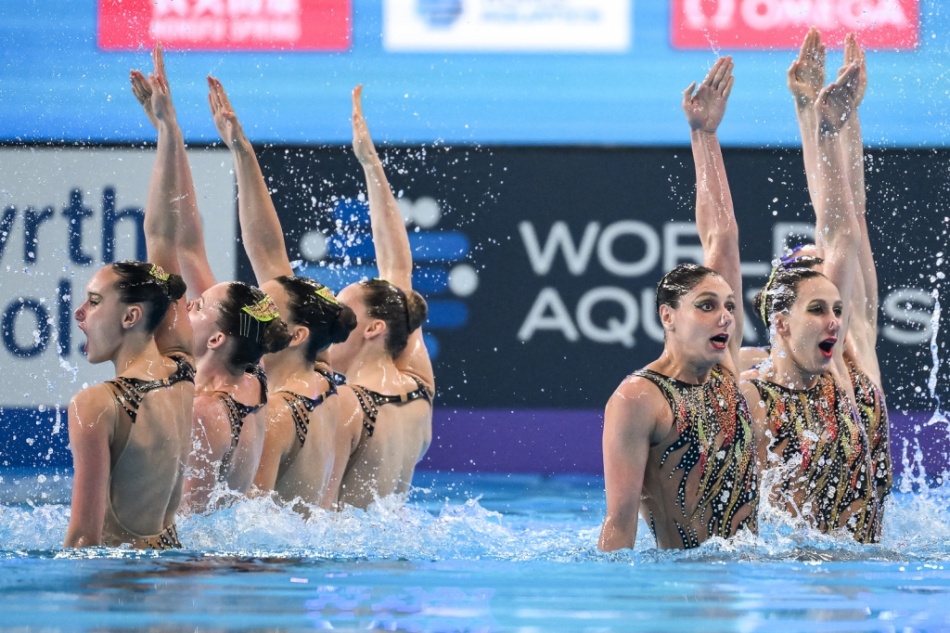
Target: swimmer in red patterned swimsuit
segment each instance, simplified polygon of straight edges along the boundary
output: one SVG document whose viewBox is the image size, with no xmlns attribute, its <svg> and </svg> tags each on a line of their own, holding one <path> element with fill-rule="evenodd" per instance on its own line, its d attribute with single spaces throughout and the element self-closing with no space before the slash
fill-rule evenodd
<svg viewBox="0 0 950 633">
<path fill-rule="evenodd" d="M 879 509 L 867 432 L 858 415 L 843 345 L 852 317 L 852 294 L 856 281 L 860 236 L 848 174 L 848 148 L 842 128 L 853 112 L 859 92 L 861 68 L 857 60 L 846 67 L 835 82 L 821 90 L 815 100 L 812 146 L 816 168 L 809 186 L 813 189 L 823 273 L 803 267 L 778 267 L 755 302 L 762 318 L 770 327 L 772 343 L 769 359 L 743 376 L 751 380 L 744 388 L 754 416 L 759 454 L 765 468 L 778 472 L 769 490 L 771 502 L 826 533 L 845 528 L 858 542 L 876 541 Z"/>
</svg>

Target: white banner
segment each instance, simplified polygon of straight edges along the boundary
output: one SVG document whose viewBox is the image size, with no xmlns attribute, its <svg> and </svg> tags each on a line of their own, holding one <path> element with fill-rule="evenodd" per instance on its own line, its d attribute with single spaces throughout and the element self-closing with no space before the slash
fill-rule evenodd
<svg viewBox="0 0 950 633">
<path fill-rule="evenodd" d="M 145 205 L 154 159 L 154 149 L 4 148 L 0 150 L 0 318 L 0 365 L 5 376 L 0 384 L 0 407 L 64 406 L 79 388 L 114 376 L 112 364 L 89 365 L 80 349 L 85 340 L 72 315 L 82 301 L 85 285 L 94 272 L 107 263 L 124 259 L 144 259 L 144 237 L 140 238 Z M 227 150 L 189 151 L 211 266 L 219 280 L 234 280 L 236 272 L 236 229 L 235 182 L 229 168 L 231 160 Z"/>
<path fill-rule="evenodd" d="M 384 47 L 391 51 L 431 51 L 550 52 L 624 52 L 631 47 L 632 0 L 384 0 Z"/>
</svg>

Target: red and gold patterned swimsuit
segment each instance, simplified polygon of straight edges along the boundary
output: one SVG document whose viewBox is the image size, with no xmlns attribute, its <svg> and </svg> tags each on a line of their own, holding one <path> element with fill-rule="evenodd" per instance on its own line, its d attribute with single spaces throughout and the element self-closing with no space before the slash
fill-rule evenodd
<svg viewBox="0 0 950 633">
<path fill-rule="evenodd" d="M 658 387 L 671 407 L 677 436 L 659 458 L 659 476 L 670 479 L 678 478 L 676 501 L 678 518 L 666 515 L 681 538 L 683 548 L 697 547 L 709 537 L 731 538 L 740 528 L 757 530 L 758 482 L 751 413 L 732 373 L 718 365 L 713 368 L 707 381 L 700 385 L 689 384 L 647 369 L 632 374 L 647 379 Z M 655 500 L 644 499 L 644 505 L 650 512 L 650 528 L 657 537 L 656 517 L 650 506 Z"/>
<path fill-rule="evenodd" d="M 875 541 L 874 518 L 878 511 L 872 476 L 873 471 L 867 436 L 854 407 L 830 374 L 822 374 L 814 387 L 804 390 L 796 390 L 762 380 L 751 380 L 758 390 L 766 407 L 766 422 L 772 435 L 769 447 L 770 454 L 779 458 L 782 477 L 772 492 L 773 498 L 783 498 L 788 511 L 801 516 L 823 533 L 845 527 L 859 543 Z"/>
</svg>

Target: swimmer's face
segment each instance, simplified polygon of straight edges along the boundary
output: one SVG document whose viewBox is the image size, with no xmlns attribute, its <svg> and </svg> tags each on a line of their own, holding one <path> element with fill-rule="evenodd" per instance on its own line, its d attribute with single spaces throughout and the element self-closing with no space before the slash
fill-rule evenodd
<svg viewBox="0 0 950 633">
<path fill-rule="evenodd" d="M 227 297 L 229 283 L 223 282 L 209 288 L 196 300 L 188 302 L 187 307 L 194 335 L 196 356 L 203 356 L 207 351 L 210 339 L 222 331 L 218 325 L 221 312 L 222 303 Z"/>
<path fill-rule="evenodd" d="M 729 351 L 729 343 L 735 331 L 735 315 L 737 300 L 730 286 L 720 275 L 708 275 L 691 290 L 680 298 L 678 307 L 661 306 L 661 317 L 666 333 L 668 344 L 676 345 L 690 356 L 696 356 L 703 361 L 714 363 L 722 362 Z"/>
<path fill-rule="evenodd" d="M 123 318 L 127 313 L 127 305 L 122 303 L 118 291 L 115 286 L 118 278 L 110 265 L 96 272 L 87 284 L 85 299 L 74 314 L 80 329 L 87 336 L 84 348 L 90 363 L 96 364 L 112 359 L 117 352 L 124 333 Z"/>
<path fill-rule="evenodd" d="M 337 294 L 337 300 L 352 309 L 356 315 L 357 323 L 355 329 L 351 332 L 346 341 L 329 346 L 329 361 L 334 370 L 345 374 L 351 363 L 364 342 L 364 334 L 374 321 L 368 314 L 362 286 L 357 282 L 346 287 Z"/>
<path fill-rule="evenodd" d="M 802 280 L 798 286 L 797 296 L 787 313 L 775 315 L 776 336 L 785 352 L 804 372 L 817 375 L 829 370 L 835 352 L 842 343 L 838 337 L 841 325 L 841 318 L 843 305 L 837 287 L 825 277 L 816 277 Z"/>
</svg>

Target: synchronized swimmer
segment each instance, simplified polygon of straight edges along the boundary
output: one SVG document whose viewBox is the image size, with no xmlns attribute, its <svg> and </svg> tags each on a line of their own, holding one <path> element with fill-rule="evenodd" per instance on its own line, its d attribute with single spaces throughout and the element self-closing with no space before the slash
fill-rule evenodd
<svg viewBox="0 0 950 633">
<path fill-rule="evenodd" d="M 309 508 L 367 507 L 377 498 L 408 492 L 417 465 L 431 444 L 434 373 L 420 328 L 427 316 L 426 301 L 412 287 L 413 261 L 406 228 L 363 115 L 361 86 L 353 90 L 353 151 L 364 172 L 379 278 L 350 284 L 337 295 L 315 280 L 294 276 L 277 213 L 258 161 L 220 80 L 208 77 L 210 111 L 222 140 L 232 153 L 238 188 L 238 219 L 258 288 L 239 282 L 216 283 L 207 261 L 194 189 L 160 47 L 155 48 L 151 75 L 131 71 L 132 91 L 159 134 L 145 220 L 148 262 L 121 262 L 94 274 L 77 315 L 91 363 L 112 361 L 117 377 L 79 392 L 69 404 L 69 429 L 75 472 L 71 519 L 65 546 L 122 545 L 161 549 L 181 547 L 174 521 L 179 512 L 213 512 L 226 495 L 269 495 L 306 513 Z M 867 84 L 865 55 L 853 34 L 846 38 L 845 63 L 832 83 L 825 85 L 825 50 L 817 29 L 810 30 L 787 76 L 802 136 L 805 170 L 816 216 L 816 243 L 779 261 L 755 302 L 756 314 L 769 327 L 770 345 L 764 349 L 740 349 L 745 318 L 738 231 L 718 133 L 734 83 L 732 58 L 720 57 L 700 85 L 691 84 L 682 94 L 696 171 L 696 219 L 704 263 L 678 265 L 659 281 L 655 300 L 665 339 L 661 357 L 622 381 L 605 407 L 603 443 L 607 511 L 598 545 L 605 551 L 634 547 L 640 517 L 648 524 L 659 548 L 693 548 L 713 537 L 730 538 L 741 531 L 756 532 L 760 503 L 773 506 L 812 528 L 869 543 L 878 541 L 891 480 L 887 414 L 876 353 L 877 282 L 866 225 L 862 142 L 857 112 Z"/>
</svg>

